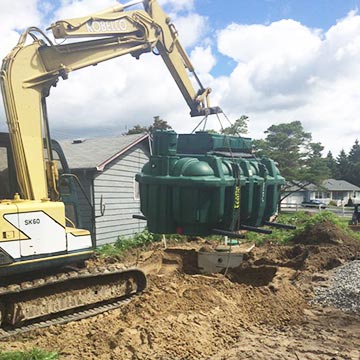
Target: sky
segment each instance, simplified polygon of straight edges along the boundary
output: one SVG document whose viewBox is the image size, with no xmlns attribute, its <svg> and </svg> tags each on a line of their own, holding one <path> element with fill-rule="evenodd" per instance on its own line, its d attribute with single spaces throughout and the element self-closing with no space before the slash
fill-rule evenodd
<svg viewBox="0 0 360 360">
<path fill-rule="evenodd" d="M 324 155 L 330 150 L 336 157 L 342 148 L 347 152 L 360 136 L 357 121 L 360 111 L 360 16 L 359 12 L 360 0 L 159 0 L 179 32 L 180 41 L 186 49 L 204 86 L 212 88 L 211 105 L 219 105 L 226 114 L 219 117 L 224 127 L 228 125 L 226 117 L 232 121 L 246 114 L 249 118 L 249 132 L 246 136 L 258 139 L 266 136 L 265 132 L 271 125 L 299 120 L 307 131 L 311 132 L 315 142 L 320 142 L 325 146 Z M 190 117 L 188 108 L 174 81 L 160 58 L 151 54 L 144 54 L 137 60 L 128 55 L 71 73 L 66 81 L 61 80 L 56 88 L 52 89 L 47 101 L 52 136 L 57 139 L 87 138 L 97 136 L 113 136 L 122 134 L 135 125 L 150 125 L 157 114 L 169 123 L 179 133 L 191 132 L 202 119 Z M 2 36 L 0 43 L 0 58 L 4 57 L 15 46 L 21 32 L 29 26 L 36 26 L 44 30 L 54 21 L 87 15 L 113 5 L 114 0 L 1 0 L 0 29 Z M 208 128 L 220 129 L 220 125 L 216 116 L 211 116 L 207 123 Z M 6 130 L 4 110 L 0 104 L 0 130 Z"/>
</svg>

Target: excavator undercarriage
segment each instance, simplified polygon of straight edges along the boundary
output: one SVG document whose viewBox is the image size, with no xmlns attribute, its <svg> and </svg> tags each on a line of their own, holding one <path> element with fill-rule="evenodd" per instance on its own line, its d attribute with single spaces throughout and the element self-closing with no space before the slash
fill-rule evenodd
<svg viewBox="0 0 360 360">
<path fill-rule="evenodd" d="M 77 271 L 63 272 L 45 277 L 41 277 L 33 280 L 0 287 L 0 317 L 1 325 L 0 338 L 9 336 L 39 327 L 49 326 L 56 323 L 62 323 L 94 315 L 120 306 L 134 295 L 139 293 L 146 288 L 146 276 L 141 270 L 134 268 L 128 268 L 116 266 L 106 268 L 82 269 Z"/>
</svg>

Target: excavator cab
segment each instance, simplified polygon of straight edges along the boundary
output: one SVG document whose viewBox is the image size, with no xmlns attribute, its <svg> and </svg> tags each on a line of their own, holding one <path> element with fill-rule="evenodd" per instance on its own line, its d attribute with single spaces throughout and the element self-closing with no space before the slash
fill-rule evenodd
<svg viewBox="0 0 360 360">
<path fill-rule="evenodd" d="M 59 190 L 59 198 L 65 205 L 65 215 L 67 219 L 68 226 L 81 227 L 82 222 L 81 220 L 76 182 L 72 176 L 62 149 L 59 143 L 55 140 L 51 140 L 53 159 L 56 163 L 59 174 L 59 180 L 57 185 Z M 15 167 L 11 149 L 11 145 L 9 135 L 8 133 L 0 133 L 0 200 L 6 200 L 13 199 L 15 194 L 20 194 L 20 189 L 17 180 Z M 46 142 L 44 140 L 44 158 L 47 160 Z"/>
<path fill-rule="evenodd" d="M 59 198 L 65 205 L 65 213 L 69 226 L 81 227 L 82 222 L 81 220 L 76 182 L 73 178 L 61 146 L 57 141 L 51 140 L 53 159 L 56 163 L 59 174 L 59 180 L 57 185 L 59 190 Z M 20 193 L 20 189 L 17 180 L 13 157 L 12 155 L 10 139 L 8 133 L 0 133 L 0 200 L 13 199 L 15 194 Z M 44 140 L 44 157 L 46 161 L 47 159 L 46 143 Z"/>
<path fill-rule="evenodd" d="M 78 228 L 82 228 L 82 222 L 79 203 L 78 192 L 79 188 L 82 192 L 83 191 L 80 183 L 77 177 L 72 174 L 70 170 L 64 153 L 59 143 L 55 140 L 51 139 L 52 157 L 56 164 L 59 174 L 59 178 L 57 186 L 59 193 L 59 200 L 63 202 L 65 206 L 65 213 L 67 224 L 67 226 L 72 226 Z M 44 154 L 45 162 L 47 159 L 47 150 Z"/>
<path fill-rule="evenodd" d="M 0 133 L 0 200 L 9 199 L 13 198 L 14 194 L 18 192 L 18 185 L 15 171 L 13 158 L 11 149 L 9 135 L 6 133 Z"/>
</svg>

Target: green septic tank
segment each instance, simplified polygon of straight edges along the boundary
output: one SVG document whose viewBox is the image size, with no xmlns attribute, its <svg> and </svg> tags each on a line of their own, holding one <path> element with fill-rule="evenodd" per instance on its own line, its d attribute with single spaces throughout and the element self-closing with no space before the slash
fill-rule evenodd
<svg viewBox="0 0 360 360">
<path fill-rule="evenodd" d="M 272 160 L 268 159 L 257 159 L 251 153 L 251 139 L 246 138 L 201 132 L 193 134 L 178 135 L 172 131 L 154 132 L 153 154 L 148 162 L 143 168 L 141 173 L 136 175 L 136 179 L 139 183 L 141 211 L 146 218 L 149 231 L 156 233 L 178 233 L 190 235 L 200 235 L 204 236 L 212 234 L 214 229 L 229 231 L 237 231 L 242 225 L 253 226 L 260 226 L 276 212 L 279 195 L 280 187 L 284 182 Z"/>
</svg>

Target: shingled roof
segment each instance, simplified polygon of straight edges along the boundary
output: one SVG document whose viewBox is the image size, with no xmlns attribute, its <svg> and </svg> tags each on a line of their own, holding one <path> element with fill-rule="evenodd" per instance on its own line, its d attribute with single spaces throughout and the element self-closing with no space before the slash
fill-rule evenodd
<svg viewBox="0 0 360 360">
<path fill-rule="evenodd" d="M 114 137 L 99 137 L 88 139 L 64 140 L 59 142 L 64 152 L 69 165 L 70 169 L 93 169 L 99 171 L 103 171 L 104 167 L 109 163 L 130 149 L 137 144 L 149 138 L 149 134 L 143 134 L 126 135 Z"/>
<path fill-rule="evenodd" d="M 329 191 L 360 191 L 360 189 L 359 187 L 348 182 L 344 180 L 326 179 L 321 185 Z"/>
<path fill-rule="evenodd" d="M 315 191 L 319 188 L 317 186 L 311 183 L 304 184 L 303 182 L 294 180 L 293 181 L 289 181 L 285 186 L 284 190 L 287 192 L 291 192 L 304 191 L 302 192 L 311 191 Z"/>
</svg>

